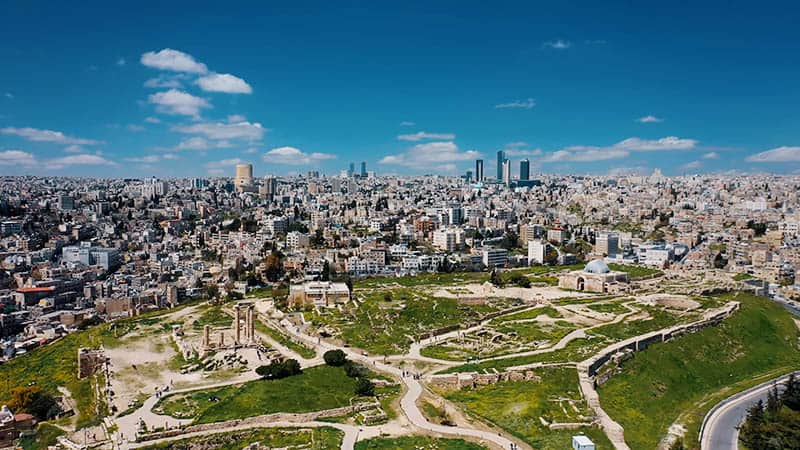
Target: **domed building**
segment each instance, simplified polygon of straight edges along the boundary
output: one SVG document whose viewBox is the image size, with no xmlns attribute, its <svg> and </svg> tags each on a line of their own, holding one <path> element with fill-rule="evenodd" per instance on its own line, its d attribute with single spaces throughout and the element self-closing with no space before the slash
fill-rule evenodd
<svg viewBox="0 0 800 450">
<path fill-rule="evenodd" d="M 624 272 L 612 271 L 603 259 L 595 259 L 586 264 L 583 270 L 578 270 L 565 273 L 559 275 L 559 287 L 572 290 L 599 293 L 615 293 L 627 290 L 628 274 Z"/>
</svg>

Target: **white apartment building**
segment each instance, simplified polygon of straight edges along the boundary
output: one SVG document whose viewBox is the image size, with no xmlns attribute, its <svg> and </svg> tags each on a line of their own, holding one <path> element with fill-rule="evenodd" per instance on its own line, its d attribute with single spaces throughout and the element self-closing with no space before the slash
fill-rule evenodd
<svg viewBox="0 0 800 450">
<path fill-rule="evenodd" d="M 293 231 L 286 234 L 286 243 L 288 248 L 295 250 L 308 247 L 310 241 L 308 235 L 297 231 Z"/>
<path fill-rule="evenodd" d="M 453 252 L 460 248 L 464 244 L 463 235 L 463 230 L 459 228 L 449 228 L 445 229 L 440 229 L 433 232 L 433 245 L 436 249 L 448 252 Z"/>
<path fill-rule="evenodd" d="M 547 253 L 547 248 L 549 244 L 539 239 L 528 241 L 528 261 L 529 265 L 534 264 L 543 264 Z"/>
</svg>

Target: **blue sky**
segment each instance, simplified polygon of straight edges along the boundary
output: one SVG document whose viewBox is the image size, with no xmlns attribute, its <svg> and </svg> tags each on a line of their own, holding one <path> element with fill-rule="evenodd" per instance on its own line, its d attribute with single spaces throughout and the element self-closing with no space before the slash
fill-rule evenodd
<svg viewBox="0 0 800 450">
<path fill-rule="evenodd" d="M 800 170 L 800 39 L 800 6 L 795 2 L 569 2 L 269 2 L 137 2 L 124 7 L 104 2 L 50 2 L 4 1 L 0 29 L 0 173 L 107 176 L 203 176 L 232 173 L 235 162 L 253 162 L 256 175 L 301 173 L 314 168 L 331 174 L 363 160 L 378 173 L 462 173 L 482 154 L 488 174 L 494 174 L 494 152 L 506 148 L 511 159 L 529 158 L 535 172 L 608 173 L 661 170 L 668 174 L 736 171 L 794 173 Z"/>
</svg>

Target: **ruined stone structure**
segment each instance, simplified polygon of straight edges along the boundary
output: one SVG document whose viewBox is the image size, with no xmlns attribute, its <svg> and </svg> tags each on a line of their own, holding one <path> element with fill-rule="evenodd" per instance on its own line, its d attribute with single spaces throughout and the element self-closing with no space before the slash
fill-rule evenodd
<svg viewBox="0 0 800 450">
<path fill-rule="evenodd" d="M 503 381 L 533 381 L 538 382 L 542 379 L 531 370 L 517 371 L 513 371 L 487 373 L 471 372 L 448 374 L 433 375 L 430 379 L 430 385 L 453 389 L 473 388 L 474 387 L 493 384 Z"/>
<path fill-rule="evenodd" d="M 106 361 L 106 358 L 102 350 L 83 348 L 78 348 L 78 379 L 83 379 L 95 374 L 97 370 L 101 368 Z"/>
<path fill-rule="evenodd" d="M 231 326 L 233 337 L 233 342 L 228 344 L 233 348 L 237 347 L 258 345 L 255 333 L 256 312 L 254 303 L 243 302 L 234 305 L 234 318 Z M 203 329 L 202 340 L 202 347 L 204 352 L 209 352 L 215 350 L 220 350 L 226 348 L 226 341 L 225 334 L 227 330 L 218 330 L 217 346 L 212 345 L 212 331 L 210 326 L 206 325 Z"/>
</svg>

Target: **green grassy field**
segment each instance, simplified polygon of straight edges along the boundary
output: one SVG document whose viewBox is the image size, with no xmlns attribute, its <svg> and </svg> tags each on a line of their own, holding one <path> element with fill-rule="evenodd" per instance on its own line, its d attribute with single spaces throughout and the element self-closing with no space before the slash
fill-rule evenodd
<svg viewBox="0 0 800 450">
<path fill-rule="evenodd" d="M 629 311 L 626 307 L 622 305 L 623 301 L 627 301 L 631 299 L 624 299 L 626 300 L 615 301 L 606 303 L 596 304 L 592 304 L 585 306 L 594 311 L 604 313 L 612 313 L 618 315 L 623 314 L 629 312 Z"/>
<path fill-rule="evenodd" d="M 647 267 L 630 265 L 618 264 L 612 263 L 608 264 L 609 268 L 614 271 L 618 271 L 627 273 L 632 280 L 644 278 L 656 275 L 660 275 L 664 273 L 657 269 Z"/>
<path fill-rule="evenodd" d="M 233 318 L 223 310 L 222 306 L 210 306 L 205 308 L 204 308 L 202 313 L 198 319 L 192 322 L 192 328 L 196 330 L 202 330 L 207 325 L 213 327 L 227 327 L 232 326 Z"/>
<path fill-rule="evenodd" d="M 500 371 L 510 367 L 538 363 L 560 363 L 581 361 L 587 359 L 592 355 L 610 343 L 606 338 L 599 337 L 581 338 L 570 341 L 563 349 L 548 352 L 525 356 L 518 356 L 474 363 L 470 363 L 445 369 L 437 373 L 451 373 L 476 371 L 481 372 L 485 370 L 496 369 Z"/>
<path fill-rule="evenodd" d="M 562 316 L 556 309 L 548 306 L 525 310 L 511 314 L 505 315 L 492 319 L 492 323 L 498 323 L 503 322 L 529 319 L 533 319 L 541 315 L 545 315 L 554 318 L 561 318 Z"/>
<path fill-rule="evenodd" d="M 51 446 L 55 446 L 57 443 L 57 438 L 65 434 L 64 431 L 56 426 L 47 423 L 43 423 L 37 426 L 35 436 L 27 436 L 20 438 L 19 443 L 23 450 L 44 450 Z"/>
<path fill-rule="evenodd" d="M 742 303 L 741 310 L 721 324 L 667 343 L 653 345 L 644 352 L 636 353 L 633 359 L 625 363 L 621 373 L 613 377 L 599 389 L 602 407 L 625 428 L 626 441 L 634 450 L 655 448 L 669 426 L 681 416 L 689 431 L 684 441 L 690 443 L 696 442 L 699 422 L 713 403 L 705 400 L 721 391 L 733 394 L 729 387 L 738 383 L 746 383 L 764 373 L 777 374 L 797 368 L 800 363 L 800 352 L 798 348 L 798 330 L 790 315 L 780 306 L 764 298 L 741 293 L 727 295 L 723 298 L 734 298 Z"/>
<path fill-rule="evenodd" d="M 450 273 L 420 273 L 414 276 L 390 277 L 372 277 L 359 280 L 354 283 L 354 289 L 371 289 L 395 286 L 407 287 L 430 286 L 444 286 L 473 283 L 481 283 L 489 280 L 489 274 L 485 272 L 454 272 Z"/>
<path fill-rule="evenodd" d="M 166 322 L 162 316 L 175 309 L 151 312 L 134 318 L 105 323 L 68 335 L 60 340 L 34 350 L 0 365 L 0 402 L 7 401 L 10 390 L 18 386 L 37 385 L 56 396 L 61 396 L 58 390 L 59 386 L 68 388 L 78 408 L 76 424 L 78 428 L 99 423 L 103 417 L 108 415 L 107 405 L 96 397 L 94 385 L 97 382 L 95 378 L 77 380 L 77 352 L 79 348 L 97 348 L 102 345 L 108 348 L 118 347 L 125 340 L 131 341 L 145 339 L 159 333 L 170 333 L 172 324 Z"/>
<path fill-rule="evenodd" d="M 495 347 L 484 346 L 477 350 L 461 345 L 457 339 L 452 339 L 444 343 L 424 347 L 421 351 L 422 356 L 454 361 L 462 361 L 474 358 L 484 358 L 498 356 L 536 348 L 535 343 L 541 346 L 554 344 L 576 328 L 575 324 L 562 320 L 557 320 L 551 323 L 528 320 L 541 316 L 560 317 L 559 313 L 553 308 L 545 307 L 496 318 L 486 325 L 486 331 L 494 331 L 505 334 L 505 338 L 501 341 L 497 341 Z M 469 336 L 475 337 L 477 333 L 473 333 Z"/>
<path fill-rule="evenodd" d="M 240 450 L 253 444 L 259 443 L 265 448 L 301 448 L 315 450 L 325 450 L 335 448 L 339 448 L 344 436 L 343 432 L 331 427 L 321 427 L 319 428 L 263 428 L 228 432 L 155 444 L 143 447 L 144 450 L 193 450 L 201 448 L 220 450 Z"/>
<path fill-rule="evenodd" d="M 487 447 L 460 439 L 453 439 L 435 438 L 423 436 L 403 436 L 398 438 L 379 437 L 357 442 L 355 446 L 355 450 L 458 450 L 482 450 Z"/>
<path fill-rule="evenodd" d="M 195 391 L 168 396 L 159 401 L 153 409 L 157 412 L 179 418 L 195 418 L 195 423 L 210 423 L 279 412 L 298 413 L 325 410 L 349 405 L 351 398 L 355 397 L 354 391 L 356 380 L 346 376 L 343 367 L 318 366 L 303 370 L 302 374 L 278 380 L 255 380 L 242 385 Z"/>
<path fill-rule="evenodd" d="M 448 392 L 444 396 L 466 410 L 470 414 L 495 425 L 523 440 L 538 450 L 559 450 L 570 448 L 572 435 L 584 433 L 594 441 L 598 450 L 607 450 L 613 448 L 601 430 L 590 427 L 583 427 L 577 430 L 551 430 L 540 422 L 540 417 L 549 422 L 588 422 L 592 419 L 581 419 L 591 415 L 587 405 L 583 401 L 579 390 L 577 371 L 573 368 L 548 368 L 535 371 L 542 378 L 541 382 L 528 381 L 512 382 L 503 382 L 493 385 Z"/>
<path fill-rule="evenodd" d="M 300 355 L 302 357 L 308 359 L 314 358 L 316 355 L 316 351 L 312 348 L 291 338 L 282 332 L 277 330 L 272 327 L 265 324 L 259 320 L 256 320 L 254 325 L 256 330 L 268 336 L 279 343 Z"/>
<path fill-rule="evenodd" d="M 306 312 L 306 318 L 316 327 L 327 325 L 339 330 L 342 334 L 338 337 L 346 344 L 362 349 L 372 354 L 383 355 L 399 354 L 407 351 L 411 343 L 411 337 L 441 327 L 465 323 L 477 320 L 484 314 L 499 309 L 489 305 L 461 306 L 456 299 L 444 298 L 436 298 L 412 289 L 399 288 L 360 294 L 361 305 L 348 304 L 342 311 L 334 310 L 327 310 L 323 312 Z M 388 293 L 390 301 L 386 302 Z"/>
<path fill-rule="evenodd" d="M 616 323 L 589 330 L 588 334 L 603 336 L 615 341 L 620 341 L 632 337 L 672 326 L 681 323 L 690 322 L 697 319 L 697 314 L 688 314 L 680 316 L 667 312 L 661 308 L 655 307 L 648 307 L 639 305 L 637 307 L 650 313 L 650 318 L 646 320 L 626 320 Z"/>
</svg>

